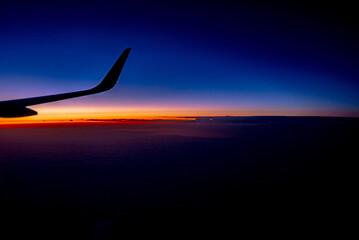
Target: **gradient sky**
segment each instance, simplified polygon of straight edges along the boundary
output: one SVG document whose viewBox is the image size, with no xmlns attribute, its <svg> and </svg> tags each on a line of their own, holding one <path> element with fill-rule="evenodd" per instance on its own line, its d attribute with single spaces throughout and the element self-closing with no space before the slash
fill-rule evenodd
<svg viewBox="0 0 359 240">
<path fill-rule="evenodd" d="M 27 119 L 68 118 L 111 118 L 152 116 L 243 115 L 300 115 L 359 116 L 358 30 L 355 21 L 357 17 L 352 5 L 325 5 L 292 1 L 275 1 L 269 4 L 264 1 L 253 1 L 249 3 L 234 3 L 230 1 L 100 1 L 96 2 L 86 1 L 36 2 L 0 1 L 0 100 L 5 100 L 87 89 L 99 83 L 124 49 L 130 47 L 132 50 L 117 84 L 114 89 L 106 93 L 32 107 L 39 115 Z"/>
</svg>

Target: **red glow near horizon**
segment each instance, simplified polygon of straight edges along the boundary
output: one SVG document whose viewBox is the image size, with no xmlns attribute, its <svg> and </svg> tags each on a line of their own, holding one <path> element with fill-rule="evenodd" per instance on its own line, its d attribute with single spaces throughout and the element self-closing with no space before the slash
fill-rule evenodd
<svg viewBox="0 0 359 240">
<path fill-rule="evenodd" d="M 78 105 L 73 106 L 65 104 L 46 104 L 32 107 L 39 115 L 29 117 L 17 118 L 0 118 L 0 125 L 2 128 L 9 127 L 11 125 L 20 127 L 25 125 L 34 124 L 39 126 L 44 124 L 53 125 L 60 124 L 61 126 L 78 124 L 83 125 L 89 124 L 92 125 L 117 123 L 126 124 L 140 123 L 141 121 L 158 120 L 188 120 L 188 116 L 194 118 L 198 117 L 235 116 L 326 116 L 349 117 L 358 117 L 355 112 L 326 109 L 319 110 L 306 108 L 292 110 L 294 109 L 281 107 L 273 108 L 262 106 L 219 106 L 211 106 L 210 104 L 202 105 L 177 105 L 171 106 L 169 105 L 155 106 L 146 105 L 142 106 L 114 106 Z"/>
</svg>

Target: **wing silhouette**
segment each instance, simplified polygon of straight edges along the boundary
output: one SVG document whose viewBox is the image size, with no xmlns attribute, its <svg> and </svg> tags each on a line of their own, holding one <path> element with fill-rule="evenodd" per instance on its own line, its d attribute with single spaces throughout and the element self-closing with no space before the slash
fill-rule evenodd
<svg viewBox="0 0 359 240">
<path fill-rule="evenodd" d="M 88 90 L 79 91 L 52 95 L 13 100 L 3 101 L 0 102 L 0 117 L 22 117 L 26 116 L 37 115 L 37 112 L 33 110 L 25 107 L 40 104 L 57 101 L 94 94 L 102 92 L 107 91 L 114 87 L 118 79 L 127 58 L 131 49 L 127 47 L 123 52 L 107 74 L 100 84 L 95 87 Z"/>
</svg>

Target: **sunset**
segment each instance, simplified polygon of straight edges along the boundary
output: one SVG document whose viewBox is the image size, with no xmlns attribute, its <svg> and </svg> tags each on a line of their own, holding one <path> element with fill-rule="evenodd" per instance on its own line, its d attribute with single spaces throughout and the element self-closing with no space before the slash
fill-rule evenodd
<svg viewBox="0 0 359 240">
<path fill-rule="evenodd" d="M 287 116 L 332 116 L 359 117 L 358 76 L 357 67 L 354 63 L 357 48 L 354 33 L 344 18 L 339 20 L 325 15 L 316 15 L 302 5 L 297 9 L 289 4 L 239 4 L 210 2 L 161 4 L 139 3 L 121 2 L 87 3 L 86 7 L 75 1 L 70 8 L 66 2 L 56 4 L 43 2 L 21 3 L 1 3 L 1 15 L 0 100 L 7 100 L 55 94 L 88 89 L 99 83 L 125 48 L 132 49 L 117 85 L 108 93 L 33 107 L 41 114 L 21 121 L 39 121 L 49 119 L 95 118 L 99 117 L 114 118 L 134 118 L 168 116 L 201 116 L 205 115 L 224 116 L 269 116 L 274 115 Z"/>
<path fill-rule="evenodd" d="M 271 233 L 312 234 L 312 230 L 321 236 L 330 229 L 337 229 L 347 218 L 342 214 L 352 210 L 351 200 L 354 187 L 354 160 L 357 153 L 359 126 L 358 16 L 354 4 L 293 1 L 78 1 L 0 1 L 0 231 L 13 238 L 60 239 L 115 239 L 145 236 L 183 237 L 213 237 L 224 239 L 260 232 L 269 237 Z"/>
</svg>

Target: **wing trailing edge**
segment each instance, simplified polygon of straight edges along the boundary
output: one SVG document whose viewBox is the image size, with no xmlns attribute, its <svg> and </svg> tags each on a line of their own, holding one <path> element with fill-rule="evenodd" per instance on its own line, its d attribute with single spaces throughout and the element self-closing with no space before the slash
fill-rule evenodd
<svg viewBox="0 0 359 240">
<path fill-rule="evenodd" d="M 79 91 L 52 95 L 20 99 L 4 101 L 0 101 L 0 117 L 17 117 L 35 115 L 38 114 L 33 110 L 26 108 L 28 106 L 36 105 L 51 102 L 63 100 L 78 97 L 94 94 L 102 92 L 107 91 L 113 88 L 117 82 L 124 65 L 131 49 L 127 47 L 121 55 L 101 82 L 95 87 L 88 90 Z"/>
</svg>

